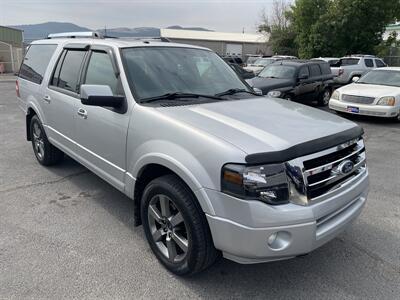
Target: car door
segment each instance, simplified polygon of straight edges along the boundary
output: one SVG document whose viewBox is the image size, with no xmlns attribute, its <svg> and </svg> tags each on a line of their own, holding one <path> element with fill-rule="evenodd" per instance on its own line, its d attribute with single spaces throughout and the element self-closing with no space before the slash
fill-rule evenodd
<svg viewBox="0 0 400 300">
<path fill-rule="evenodd" d="M 50 141 L 69 155 L 73 155 L 75 151 L 75 135 L 74 114 L 79 101 L 79 88 L 80 76 L 84 61 L 88 51 L 86 46 L 82 45 L 66 45 L 60 55 L 52 73 L 49 83 L 43 94 L 43 99 L 47 104 L 49 108 L 49 112 L 46 126 L 48 130 L 48 136 Z"/>
<path fill-rule="evenodd" d="M 300 100 L 308 100 L 312 93 L 314 88 L 313 85 L 313 81 L 311 77 L 310 76 L 310 71 L 308 65 L 303 65 L 305 66 L 300 67 L 297 77 L 297 85 L 296 98 Z"/>
<path fill-rule="evenodd" d="M 80 102 L 76 108 L 75 115 L 76 120 L 75 125 L 76 134 L 77 152 L 80 158 L 85 164 L 99 175 L 119 189 L 123 191 L 126 165 L 126 140 L 129 121 L 129 115 L 126 110 L 127 102 L 123 110 L 118 110 L 106 107 L 84 105 Z M 86 62 L 81 84 L 102 85 L 108 85 L 112 90 L 114 95 L 124 95 L 117 65 L 115 61 L 115 54 L 111 48 L 99 46 L 92 46 Z"/>
</svg>

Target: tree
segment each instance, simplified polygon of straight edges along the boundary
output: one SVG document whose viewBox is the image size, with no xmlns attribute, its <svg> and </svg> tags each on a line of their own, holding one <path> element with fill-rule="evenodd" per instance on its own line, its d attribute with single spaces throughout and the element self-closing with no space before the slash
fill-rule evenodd
<svg viewBox="0 0 400 300">
<path fill-rule="evenodd" d="M 382 35 L 387 24 L 394 22 L 400 15 L 400 0 L 296 0 L 294 5 L 291 8 L 292 22 L 296 36 L 296 42 L 300 57 L 307 58 L 321 56 L 341 56 L 354 53 L 365 53 L 372 54 L 376 48 L 382 41 Z"/>
<path fill-rule="evenodd" d="M 274 53 L 285 55 L 297 55 L 295 40 L 295 32 L 293 31 L 293 27 L 290 22 L 290 6 L 286 0 L 274 0 L 271 11 L 267 13 L 264 8 L 261 14 L 261 24 L 258 25 L 258 31 L 266 34 L 270 37 L 268 43 Z"/>
</svg>

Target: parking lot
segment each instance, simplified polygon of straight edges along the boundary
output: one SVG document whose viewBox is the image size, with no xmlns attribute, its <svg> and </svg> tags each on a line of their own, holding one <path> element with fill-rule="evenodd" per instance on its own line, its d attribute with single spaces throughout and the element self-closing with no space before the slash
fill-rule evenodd
<svg viewBox="0 0 400 300">
<path fill-rule="evenodd" d="M 25 122 L 23 113 L 17 106 L 13 82 L 0 82 L 0 298 L 114 298 L 200 298 L 323 299 L 399 299 L 400 290 L 400 123 L 370 118 L 352 118 L 364 127 L 371 183 L 368 203 L 362 214 L 354 224 L 337 238 L 307 256 L 285 261 L 256 265 L 241 265 L 222 259 L 212 269 L 190 278 L 179 278 L 170 274 L 157 262 L 146 242 L 142 227 L 133 227 L 133 202 L 98 177 L 70 159 L 57 167 L 45 168 L 36 163 L 31 146 L 25 139 Z"/>
</svg>

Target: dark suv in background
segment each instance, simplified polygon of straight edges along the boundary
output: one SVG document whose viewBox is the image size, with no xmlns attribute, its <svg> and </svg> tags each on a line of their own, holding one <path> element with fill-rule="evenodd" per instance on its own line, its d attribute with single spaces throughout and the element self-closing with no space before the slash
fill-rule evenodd
<svg viewBox="0 0 400 300">
<path fill-rule="evenodd" d="M 329 65 L 326 61 L 286 60 L 273 63 L 266 67 L 254 78 L 247 81 L 254 88 L 260 89 L 263 95 L 267 95 L 271 97 L 277 97 L 289 100 L 305 102 L 317 101 L 319 105 L 327 105 L 329 101 L 332 92 L 333 76 Z"/>
</svg>

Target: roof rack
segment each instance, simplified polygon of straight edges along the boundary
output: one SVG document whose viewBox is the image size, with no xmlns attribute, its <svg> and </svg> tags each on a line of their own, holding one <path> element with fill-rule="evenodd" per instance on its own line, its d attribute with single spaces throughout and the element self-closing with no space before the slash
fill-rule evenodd
<svg viewBox="0 0 400 300">
<path fill-rule="evenodd" d="M 171 42 L 171 40 L 165 37 L 157 36 L 159 37 L 118 37 L 118 39 L 133 40 L 147 41 L 158 40 L 164 42 Z"/>
<path fill-rule="evenodd" d="M 99 32 L 94 31 L 92 32 L 73 32 L 57 33 L 49 34 L 47 38 L 49 39 L 60 38 L 96 38 L 100 39 L 105 37 Z"/>
</svg>

